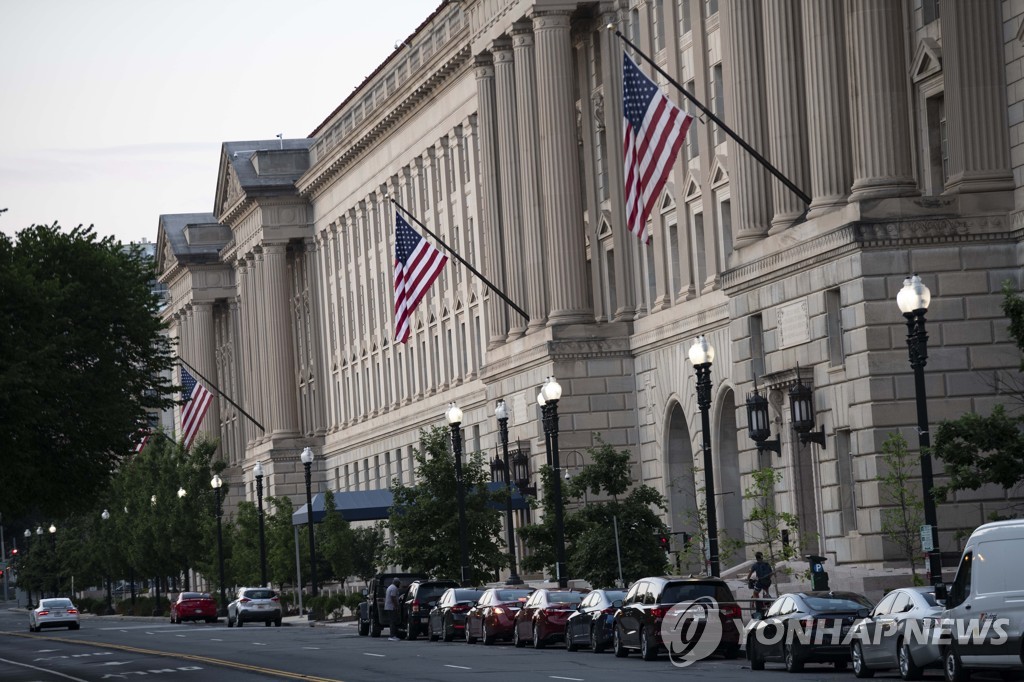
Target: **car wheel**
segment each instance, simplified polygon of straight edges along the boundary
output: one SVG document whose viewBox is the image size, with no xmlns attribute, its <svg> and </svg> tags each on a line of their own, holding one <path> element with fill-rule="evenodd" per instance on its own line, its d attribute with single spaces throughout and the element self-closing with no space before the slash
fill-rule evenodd
<svg viewBox="0 0 1024 682">
<path fill-rule="evenodd" d="M 733 660 L 737 658 L 739 654 L 739 644 L 731 644 L 724 647 L 721 652 L 724 659 L 729 660 Z"/>
<path fill-rule="evenodd" d="M 795 646 L 787 644 L 784 648 L 783 654 L 785 667 L 786 671 L 792 673 L 797 673 L 803 671 L 804 663 L 801 657 L 799 656 Z"/>
<path fill-rule="evenodd" d="M 534 649 L 541 649 L 545 648 L 546 644 L 545 640 L 540 636 L 539 625 L 534 622 L 532 630 L 532 644 Z"/>
<path fill-rule="evenodd" d="M 573 635 L 569 627 L 566 627 L 565 638 L 566 650 L 570 652 L 576 652 L 579 648 L 575 641 L 575 635 Z"/>
<path fill-rule="evenodd" d="M 750 665 L 752 671 L 760 671 L 765 669 L 765 661 L 758 648 L 754 637 L 753 636 L 748 639 L 747 646 L 747 655 Z"/>
<path fill-rule="evenodd" d="M 517 622 L 514 627 L 513 639 L 513 643 L 516 648 L 521 648 L 525 647 L 525 641 L 521 638 L 519 630 L 519 626 Z"/>
<path fill-rule="evenodd" d="M 267 620 L 266 622 L 265 620 L 265 627 L 270 627 L 271 625 L 271 621 Z"/>
<path fill-rule="evenodd" d="M 487 627 L 485 619 L 481 625 L 481 640 L 484 645 L 492 645 L 495 641 L 495 637 L 488 632 Z"/>
<path fill-rule="evenodd" d="M 957 652 L 953 647 L 949 647 L 945 652 L 943 662 L 944 677 L 947 682 L 965 682 L 970 679 L 970 673 L 964 669 L 962 662 Z"/>
<path fill-rule="evenodd" d="M 592 653 L 603 653 L 605 646 L 600 640 L 601 638 L 597 628 L 592 626 L 590 630 L 590 645 Z"/>
<path fill-rule="evenodd" d="M 375 619 L 371 619 L 370 626 L 370 636 L 375 638 L 380 637 L 382 629 L 381 624 Z"/>
<path fill-rule="evenodd" d="M 657 659 L 658 655 L 658 647 L 656 641 L 651 641 L 651 637 L 647 628 L 642 628 L 640 636 L 640 651 L 642 659 L 646 661 L 652 661 Z"/>
<path fill-rule="evenodd" d="M 282 620 L 283 619 L 279 618 L 274 621 L 274 626 L 276 627 L 280 627 L 282 624 Z"/>
<path fill-rule="evenodd" d="M 613 636 L 613 649 L 615 657 L 627 657 L 629 654 L 629 650 L 623 645 L 620 634 L 619 629 L 615 628 Z"/>
<path fill-rule="evenodd" d="M 74 630 L 76 631 L 80 629 L 80 625 L 81 624 L 77 623 L 70 626 L 69 625 L 69 630 Z"/>
<path fill-rule="evenodd" d="M 235 622 L 233 618 L 228 613 L 227 620 L 227 626 L 230 628 L 234 626 Z"/>
<path fill-rule="evenodd" d="M 406 639 L 410 641 L 416 640 L 418 636 L 418 629 L 414 624 L 410 622 L 407 626 L 406 633 Z"/>
<path fill-rule="evenodd" d="M 432 625 L 432 621 L 428 621 L 427 630 L 428 641 L 434 642 L 438 641 L 439 635 L 434 633 Z"/>
<path fill-rule="evenodd" d="M 874 672 L 867 667 L 865 663 L 862 649 L 862 645 L 860 641 L 854 641 L 851 647 L 851 658 L 853 665 L 854 675 L 859 678 L 869 678 L 874 676 Z"/>
<path fill-rule="evenodd" d="M 454 626 L 447 620 L 442 621 L 442 640 L 445 642 L 449 642 L 453 641 L 454 637 Z"/>
<path fill-rule="evenodd" d="M 467 644 L 475 644 L 477 641 L 477 637 L 472 636 L 470 632 L 470 626 L 468 618 L 464 626 L 464 632 L 465 640 Z"/>
<path fill-rule="evenodd" d="M 902 641 L 898 641 L 897 661 L 898 659 L 900 673 L 903 680 L 917 680 L 921 679 L 923 672 L 922 668 L 916 665 L 913 660 L 909 645 Z"/>
<path fill-rule="evenodd" d="M 239 614 L 236 619 L 236 624 L 239 628 L 243 627 L 243 621 L 240 614 Z"/>
</svg>

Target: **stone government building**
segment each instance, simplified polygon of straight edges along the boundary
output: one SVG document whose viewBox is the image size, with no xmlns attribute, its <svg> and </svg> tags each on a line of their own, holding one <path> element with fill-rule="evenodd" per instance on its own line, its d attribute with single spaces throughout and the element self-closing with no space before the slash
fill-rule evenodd
<svg viewBox="0 0 1024 682">
<path fill-rule="evenodd" d="M 220 398 L 204 421 L 209 436 L 219 438 L 234 502 L 255 496 L 252 468 L 262 461 L 271 495 L 305 496 L 300 450 L 314 448 L 314 491 L 386 488 L 390 480 L 413 481 L 412 451 L 421 429 L 442 424 L 449 400 L 463 408 L 467 448 L 493 453 L 498 439 L 494 405 L 503 396 L 510 406 L 510 438 L 531 453 L 533 472 L 546 458 L 535 393 L 548 374 L 562 383 L 560 439 L 564 465 L 577 467 L 597 434 L 634 455 L 634 477 L 666 493 L 672 530 L 694 532 L 695 491 L 702 487 L 700 418 L 688 348 L 703 333 L 713 345 L 711 428 L 720 532 L 746 540 L 743 493 L 755 468 L 772 465 L 783 473 L 774 504 L 800 516 L 803 548 L 829 557 L 834 587 L 868 589 L 871 576 L 899 558 L 880 533 L 879 455 L 883 441 L 896 430 L 917 450 L 914 386 L 896 294 L 909 273 L 918 272 L 932 292 L 927 389 L 931 424 L 1005 401 L 991 389 L 995 375 L 1018 370 L 1020 360 L 1000 308 L 1002 281 L 1021 286 L 1024 171 L 1024 4 L 1019 0 L 764 0 L 625 0 L 605 1 L 447 0 L 306 139 L 224 142 L 213 212 L 162 215 L 159 224 L 157 264 L 170 299 L 164 312 L 181 355 L 264 424 L 261 431 Z M 612 22 L 812 197 L 809 209 L 709 120 L 695 122 L 653 219 L 653 241 L 643 245 L 624 228 L 621 126 L 621 42 L 604 26 Z M 452 259 L 416 312 L 408 344 L 393 341 L 394 197 L 529 312 L 525 321 Z M 959 550 L 956 533 L 1013 504 L 1001 489 L 983 489 L 938 506 L 942 551 Z M 827 434 L 825 448 L 801 444 L 789 424 L 788 392 L 798 375 L 814 392 L 815 417 Z M 771 407 L 783 452 L 759 454 L 746 432 L 745 402 L 756 378 Z M 696 114 L 670 85 L 664 91 Z"/>
</svg>

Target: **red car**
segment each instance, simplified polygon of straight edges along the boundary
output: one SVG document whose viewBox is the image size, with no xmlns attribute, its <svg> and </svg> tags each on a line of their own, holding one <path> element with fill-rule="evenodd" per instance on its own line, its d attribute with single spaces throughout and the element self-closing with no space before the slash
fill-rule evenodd
<svg viewBox="0 0 1024 682">
<path fill-rule="evenodd" d="M 513 633 L 513 642 L 516 647 L 524 647 L 527 641 L 531 642 L 535 649 L 542 649 L 549 641 L 564 640 L 567 619 L 576 609 L 585 593 L 577 590 L 567 589 L 538 589 L 528 599 L 516 616 Z"/>
<path fill-rule="evenodd" d="M 500 587 L 487 590 L 467 615 L 465 636 L 468 643 L 474 643 L 479 639 L 486 645 L 492 644 L 499 639 L 512 640 L 515 617 L 532 592 L 534 588 L 522 587 Z"/>
<path fill-rule="evenodd" d="M 213 623 L 217 621 L 217 604 L 208 593 L 188 592 L 181 592 L 171 605 L 170 612 L 170 623 L 180 623 L 186 620 L 196 621 L 201 619 L 208 623 Z"/>
</svg>

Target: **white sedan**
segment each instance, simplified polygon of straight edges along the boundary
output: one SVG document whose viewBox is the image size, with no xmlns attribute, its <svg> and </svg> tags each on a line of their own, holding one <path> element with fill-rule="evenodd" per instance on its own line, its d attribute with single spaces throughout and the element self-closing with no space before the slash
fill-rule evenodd
<svg viewBox="0 0 1024 682">
<path fill-rule="evenodd" d="M 40 632 L 43 627 L 67 627 L 71 630 L 78 630 L 80 626 L 78 610 L 69 598 L 52 598 L 40 600 L 36 608 L 30 611 L 30 618 L 29 627 L 31 632 Z"/>
</svg>

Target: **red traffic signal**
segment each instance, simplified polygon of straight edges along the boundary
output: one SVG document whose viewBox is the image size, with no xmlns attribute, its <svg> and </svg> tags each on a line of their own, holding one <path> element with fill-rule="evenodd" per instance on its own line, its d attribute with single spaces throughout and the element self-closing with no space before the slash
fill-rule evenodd
<svg viewBox="0 0 1024 682">
<path fill-rule="evenodd" d="M 658 534 L 658 541 L 659 545 L 665 552 L 669 551 L 670 547 L 670 540 L 668 534 Z"/>
</svg>

